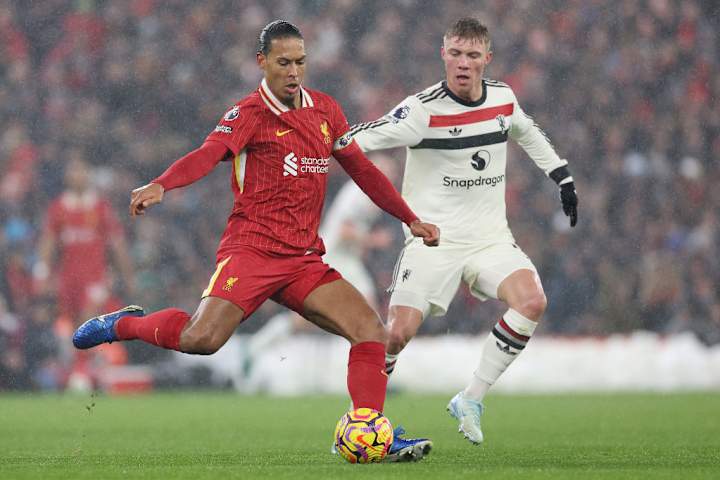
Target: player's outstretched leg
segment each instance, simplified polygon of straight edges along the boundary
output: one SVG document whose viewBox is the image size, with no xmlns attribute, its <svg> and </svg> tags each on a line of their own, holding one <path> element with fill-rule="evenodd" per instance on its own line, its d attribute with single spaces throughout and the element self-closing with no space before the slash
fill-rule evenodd
<svg viewBox="0 0 720 480">
<path fill-rule="evenodd" d="M 464 435 L 469 441 L 475 444 L 480 444 L 483 440 L 480 419 L 484 410 L 484 406 L 481 402 L 465 397 L 465 393 L 461 391 L 452 398 L 447 407 L 448 413 L 459 421 L 459 427 L 458 431 Z"/>
<path fill-rule="evenodd" d="M 117 321 L 124 317 L 141 317 L 145 315 L 144 309 L 136 305 L 130 305 L 119 310 L 92 318 L 82 324 L 75 332 L 73 336 L 73 343 L 76 348 L 81 349 L 86 349 L 94 347 L 103 343 L 110 343 L 118 340 L 115 328 Z"/>
</svg>

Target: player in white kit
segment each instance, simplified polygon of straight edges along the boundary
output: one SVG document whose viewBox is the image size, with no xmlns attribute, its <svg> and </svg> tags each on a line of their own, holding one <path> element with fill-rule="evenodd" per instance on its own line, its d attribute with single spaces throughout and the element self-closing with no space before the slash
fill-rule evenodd
<svg viewBox="0 0 720 480">
<path fill-rule="evenodd" d="M 373 308 L 377 309 L 378 305 L 376 290 L 376 283 L 363 263 L 363 257 L 368 250 L 387 248 L 392 243 L 392 233 L 384 228 L 373 228 L 381 214 L 371 201 L 353 181 L 345 183 L 340 189 L 325 213 L 319 232 L 326 246 L 326 252 L 323 256 L 323 261 L 341 273 L 366 299 Z M 397 169 L 393 159 L 384 154 L 375 154 L 370 157 L 377 168 L 394 183 L 397 176 Z"/>
<path fill-rule="evenodd" d="M 488 29 L 475 18 L 461 18 L 444 34 L 441 56 L 445 64 L 446 79 L 405 100 L 377 121 L 355 125 L 351 130 L 355 139 L 364 151 L 406 146 L 407 159 L 401 194 L 414 211 L 440 228 L 442 239 L 439 247 L 430 250 L 409 236 L 397 262 L 392 285 L 388 323 L 390 331 L 386 362 L 387 374 L 392 373 L 399 353 L 413 337 L 427 315 L 444 315 L 462 280 L 478 299 L 498 298 L 510 307 L 496 324 L 485 342 L 480 362 L 468 386 L 450 401 L 447 409 L 459 422 L 459 429 L 473 444 L 483 441 L 480 420 L 483 410 L 482 400 L 488 390 L 524 348 L 545 310 L 546 298 L 535 266 L 516 244 L 507 222 L 505 199 L 507 142 L 509 137 L 519 144 L 542 170 L 559 185 L 562 207 L 572 226 L 576 224 L 578 202 L 574 184 L 565 160 L 561 159 L 544 133 L 520 107 L 512 89 L 507 84 L 483 78 L 484 69 L 492 58 Z"/>
</svg>

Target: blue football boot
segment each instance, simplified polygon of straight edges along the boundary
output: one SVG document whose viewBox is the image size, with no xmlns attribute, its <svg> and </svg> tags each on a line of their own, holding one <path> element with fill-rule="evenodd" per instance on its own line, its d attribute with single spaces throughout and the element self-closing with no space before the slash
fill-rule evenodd
<svg viewBox="0 0 720 480">
<path fill-rule="evenodd" d="M 90 319 L 81 325 L 75 332 L 73 336 L 73 345 L 79 349 L 86 349 L 94 347 L 103 343 L 110 343 L 117 340 L 117 338 L 114 327 L 116 322 L 122 317 L 127 316 L 141 317 L 145 315 L 144 309 L 141 306 L 131 305 L 123 308 L 117 311 L 95 317 Z"/>
<path fill-rule="evenodd" d="M 412 439 L 400 438 L 406 432 L 402 427 L 398 426 L 393 433 L 393 442 L 383 462 L 414 462 L 420 460 L 432 450 L 432 441 L 424 438 Z"/>
</svg>

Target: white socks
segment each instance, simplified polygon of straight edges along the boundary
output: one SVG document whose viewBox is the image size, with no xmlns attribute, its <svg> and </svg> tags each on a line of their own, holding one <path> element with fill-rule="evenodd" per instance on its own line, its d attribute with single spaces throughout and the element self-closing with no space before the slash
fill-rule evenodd
<svg viewBox="0 0 720 480">
<path fill-rule="evenodd" d="M 510 308 L 496 324 L 484 344 L 482 357 L 470 383 L 464 391 L 465 397 L 477 401 L 481 401 L 489 389 L 500 376 L 522 351 L 537 327 L 537 322 L 531 320 Z"/>
<path fill-rule="evenodd" d="M 394 354 L 386 353 L 385 358 L 385 370 L 388 376 L 390 376 L 394 370 L 399 354 Z"/>
</svg>

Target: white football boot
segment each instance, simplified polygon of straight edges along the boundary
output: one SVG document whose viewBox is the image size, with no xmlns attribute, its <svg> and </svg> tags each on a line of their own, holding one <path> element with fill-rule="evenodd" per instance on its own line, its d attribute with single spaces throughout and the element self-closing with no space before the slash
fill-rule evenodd
<svg viewBox="0 0 720 480">
<path fill-rule="evenodd" d="M 465 398 L 464 393 L 461 391 L 452 398 L 448 404 L 447 409 L 451 416 L 455 418 L 459 421 L 459 432 L 463 433 L 464 437 L 474 444 L 481 444 L 483 440 L 483 434 L 481 430 L 480 418 L 484 411 L 484 407 L 482 403 L 471 399 Z"/>
</svg>

